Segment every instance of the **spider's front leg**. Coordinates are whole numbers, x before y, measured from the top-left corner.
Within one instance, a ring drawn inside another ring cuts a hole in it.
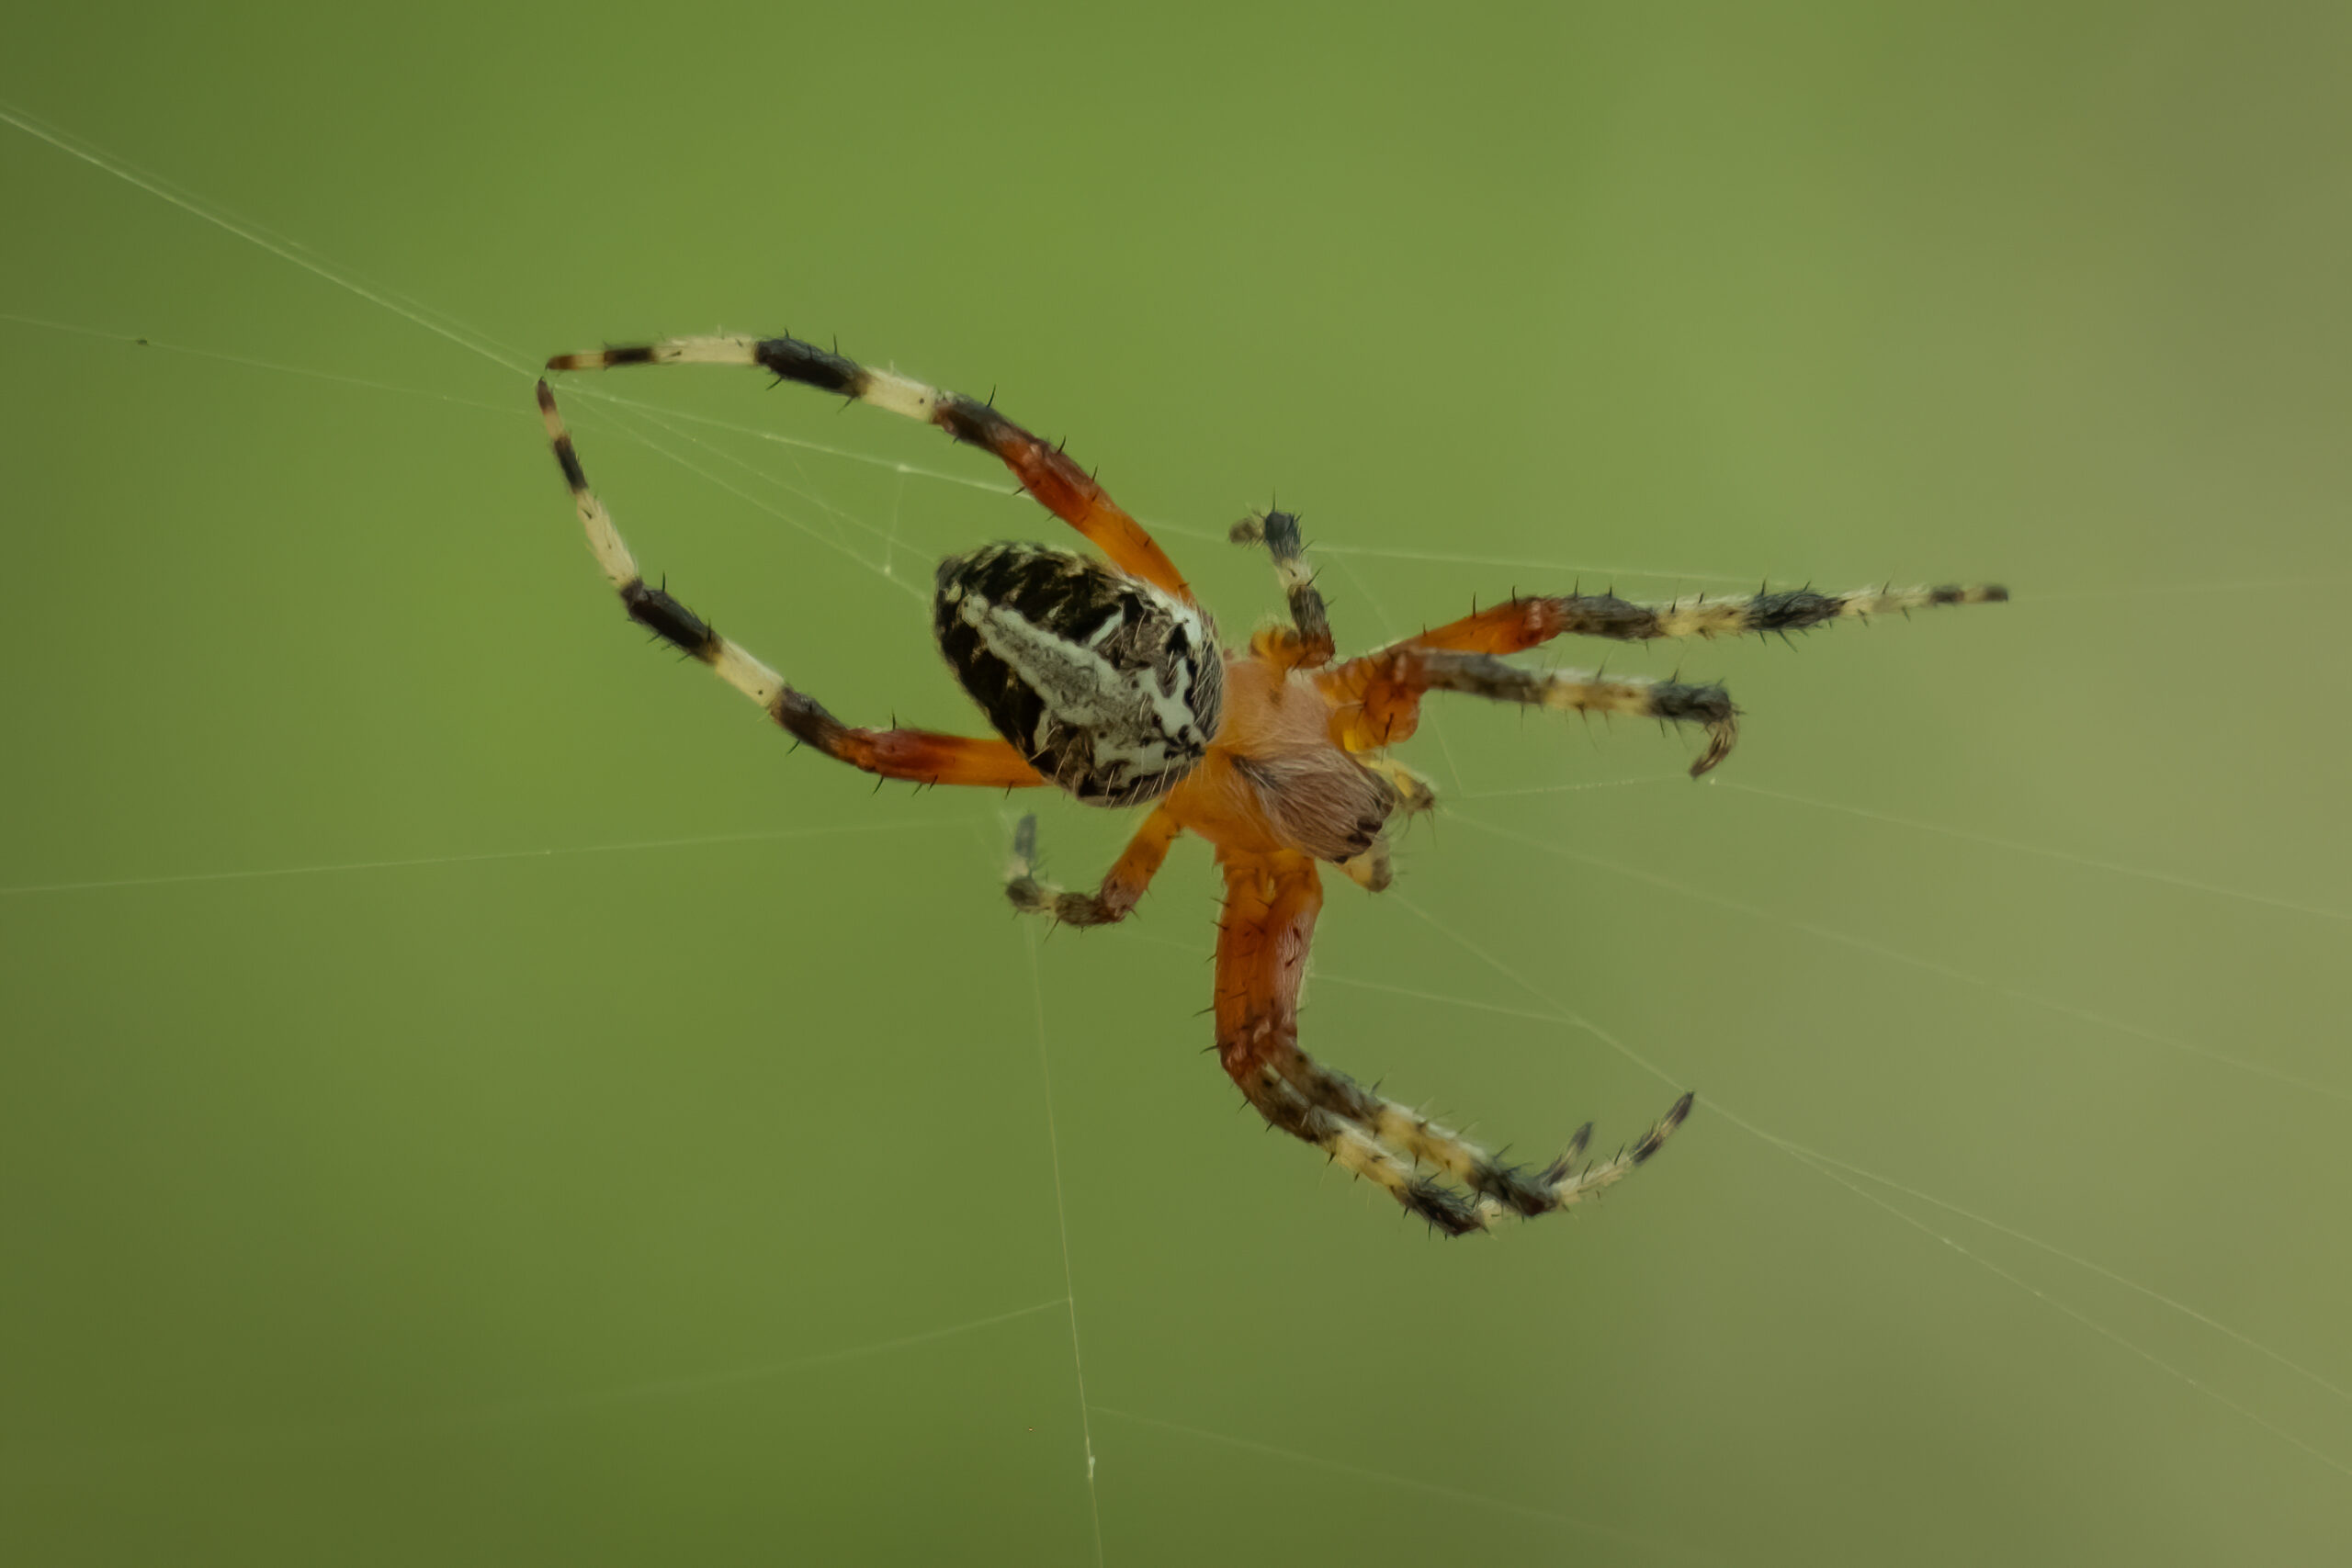
[[[1263,546],[1271,556],[1285,594],[1291,625],[1268,624],[1254,633],[1250,645],[1253,657],[1280,672],[1318,670],[1329,663],[1335,646],[1326,605],[1306,558],[1298,516],[1276,509],[1245,516],[1228,531],[1231,542],[1247,547]],[[1385,757],[1364,757],[1360,763],[1386,781],[1393,800],[1393,823],[1433,809],[1435,795],[1430,782],[1404,765]],[[1366,850],[1337,863],[1344,874],[1370,892],[1384,891],[1393,880],[1389,837],[1385,829]]]
[[[1807,589],[1715,598],[1699,595],[1655,604],[1630,603],[1612,594],[1518,597],[1323,671],[1317,681],[1340,711],[1334,736],[1351,751],[1378,748],[1408,736],[1417,725],[1419,699],[1429,690],[1446,690],[1534,705],[1704,724],[1709,745],[1690,770],[1695,777],[1720,763],[1736,739],[1736,713],[1721,686],[1603,677],[1566,671],[1538,675],[1503,664],[1497,656],[1530,649],[1566,634],[1627,641],[1804,630],[1832,621],[1939,606],[2007,602],[2008,591],[1997,585],[1946,586],[1826,594]]]
[[[1268,626],[1254,635],[1251,645],[1254,654],[1283,670],[1320,668],[1331,660],[1335,646],[1326,606],[1305,558],[1303,539],[1296,514],[1272,510],[1253,514],[1234,525],[1228,535],[1232,542],[1246,546],[1265,545],[1273,561],[1291,612],[1291,626]]]
[[[1070,893],[1035,879],[1036,818],[1025,815],[1017,826],[1006,888],[1010,901],[1022,911],[1045,914],[1060,922],[1082,927],[1112,923],[1124,919],[1141,898],[1182,829],[1174,813],[1160,806],[1147,818],[1095,894]]]
[[[1848,593],[1821,593],[1809,588],[1715,597],[1699,594],[1660,603],[1633,603],[1611,594],[1516,597],[1402,641],[1385,652],[1410,648],[1502,654],[1523,651],[1566,634],[1626,641],[1723,636],[1783,634],[1841,619],[1868,620],[1871,616],[1931,607],[2007,602],[2008,591],[2000,585],[1980,584],[1855,591]]]
[[[1445,691],[1544,708],[1699,724],[1707,731],[1707,745],[1690,770],[1694,777],[1718,765],[1736,742],[1737,711],[1723,687],[1565,670],[1546,671],[1521,670],[1490,654],[1434,649],[1406,643],[1332,667],[1316,677],[1317,684],[1334,707],[1333,732],[1338,742],[1351,752],[1381,749],[1409,738],[1417,729],[1421,698],[1431,691]]]
[[[572,495],[593,554],[616,590],[629,616],[666,642],[703,663],[763,708],[778,726],[828,756],[879,776],[920,783],[1012,788],[1043,786],[1046,782],[1016,749],[1001,739],[978,739],[922,730],[858,728],[843,725],[814,699],[788,686],[781,675],[688,610],[663,588],[648,584],[604,505],[589,485],[572,440],[546,382],[538,383],[537,399],[551,446]]]
[[[1227,852],[1220,856],[1228,889],[1216,956],[1216,1040],[1221,1064],[1270,1124],[1318,1146],[1351,1171],[1380,1185],[1406,1209],[1451,1236],[1487,1228],[1509,1215],[1531,1217],[1567,1207],[1618,1180],[1652,1156],[1689,1114],[1693,1097],[1685,1093],[1641,1140],[1610,1159],[1576,1168],[1590,1133],[1589,1124],[1574,1134],[1561,1157],[1536,1172],[1509,1166],[1459,1134],[1316,1062],[1297,1045],[1297,1000],[1322,895],[1316,863],[1303,854],[1243,855]]]

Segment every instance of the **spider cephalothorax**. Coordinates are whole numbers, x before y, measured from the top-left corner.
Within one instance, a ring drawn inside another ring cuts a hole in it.
[[[1097,892],[1068,893],[1035,879],[1034,817],[1020,824],[1007,890],[1015,907],[1080,926],[1116,922],[1135,907],[1177,837],[1189,830],[1213,844],[1227,887],[1216,953],[1216,1041],[1221,1065],[1269,1123],[1315,1145],[1448,1235],[1565,1208],[1617,1180],[1654,1153],[1690,1112],[1688,1093],[1628,1149],[1581,1167],[1589,1125],[1541,1169],[1517,1168],[1310,1057],[1297,1046],[1298,998],[1328,863],[1374,892],[1387,886],[1389,826],[1433,804],[1430,785],[1385,753],[1414,734],[1423,696],[1443,691],[1553,709],[1629,715],[1700,727],[1706,738],[1693,774],[1717,765],[1735,743],[1736,711],[1721,686],[1516,667],[1502,658],[1568,633],[1624,640],[1789,630],[1888,611],[2006,599],[1995,587],[1778,593],[1636,605],[1609,594],[1520,597],[1341,663],[1292,515],[1269,511],[1235,526],[1235,541],[1269,549],[1286,593],[1290,622],[1261,626],[1242,650],[1220,648],[1214,623],[1159,547],[1072,461],[986,404],[786,338],[706,337],[560,356],[550,370],[676,363],[746,365],[927,422],[1000,457],[1033,496],[1103,552],[1106,561],[1030,545],[995,544],[942,562],[933,606],[942,654],[1001,739],[849,728],[643,577],[586,479],[545,381],[538,402],[594,552],[633,619],[718,672],[799,739],[868,773],[922,783],[1015,788],[1054,784],[1088,804],[1153,807]]]

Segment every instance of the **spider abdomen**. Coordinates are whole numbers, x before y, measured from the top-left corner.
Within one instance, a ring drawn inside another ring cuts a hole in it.
[[[933,624],[939,646],[957,679],[999,732],[1050,780],[1084,802],[1121,807],[1161,796],[1199,762],[1218,729],[1225,670],[1213,623],[1200,608],[1102,562],[1034,545],[997,544],[944,560],[937,570]]]

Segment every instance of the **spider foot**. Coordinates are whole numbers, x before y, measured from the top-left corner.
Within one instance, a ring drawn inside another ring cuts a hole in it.
[[[1451,1235],[1489,1227],[1505,1217],[1532,1218],[1568,1208],[1621,1179],[1656,1153],[1691,1111],[1695,1097],[1686,1092],[1640,1140],[1608,1159],[1577,1166],[1593,1131],[1589,1122],[1576,1131],[1561,1156],[1537,1171],[1509,1164],[1450,1130],[1384,1100],[1374,1136],[1420,1166],[1452,1178],[1469,1191],[1457,1193],[1432,1177],[1419,1176],[1399,1198],[1405,1206]]]
[[[1034,814],[1023,816],[1016,826],[1005,886],[1006,897],[1018,911],[1044,915],[1064,923],[1089,925],[1117,919],[1118,914],[1106,914],[1098,908],[1099,901],[1082,895],[1074,895],[1037,879],[1035,873],[1037,822]]]
[[[1268,1062],[1244,1089],[1270,1122],[1325,1149],[1336,1163],[1385,1189],[1404,1209],[1449,1236],[1491,1229],[1504,1218],[1532,1218],[1573,1206],[1618,1181],[1654,1155],[1690,1114],[1695,1096],[1686,1093],[1634,1144],[1608,1158],[1577,1167],[1593,1131],[1589,1122],[1578,1129],[1561,1156],[1537,1171],[1509,1163],[1421,1113],[1386,1099],[1295,1051],[1288,1062]]]

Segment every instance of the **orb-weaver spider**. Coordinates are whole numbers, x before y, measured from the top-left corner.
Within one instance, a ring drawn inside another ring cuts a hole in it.
[[[1621,1179],[1658,1149],[1692,1107],[1687,1092],[1629,1149],[1578,1168],[1590,1124],[1541,1170],[1517,1168],[1308,1056],[1297,1046],[1297,1002],[1327,862],[1375,893],[1389,885],[1388,825],[1433,806],[1430,784],[1385,752],[1414,733],[1423,695],[1446,691],[1544,708],[1645,716],[1701,727],[1706,739],[1693,775],[1720,763],[1735,741],[1736,711],[1722,686],[1520,669],[1499,659],[1568,633],[1624,640],[1790,630],[1889,611],[2006,599],[1997,586],[1822,593],[1806,590],[1643,604],[1605,594],[1515,598],[1362,657],[1334,663],[1334,639],[1292,514],[1267,511],[1235,526],[1234,539],[1268,548],[1288,599],[1290,624],[1261,626],[1238,653],[1220,647],[1213,621],[1159,546],[1073,461],[986,404],[786,338],[687,337],[552,358],[550,371],[662,364],[742,365],[923,421],[1001,459],[1029,493],[1102,551],[1107,561],[1033,545],[995,544],[944,560],[937,570],[933,620],[941,652],[1001,739],[849,728],[643,577],[585,476],[545,380],[537,397],[593,552],[634,620],[714,670],[794,736],[829,756],[885,778],[1003,788],[1056,785],[1088,804],[1153,808],[1095,893],[1064,892],[1035,877],[1035,817],[1018,827],[1007,891],[1015,907],[1080,927],[1119,921],[1136,906],[1176,838],[1188,829],[1213,844],[1227,887],[1216,957],[1216,1043],[1223,1066],[1269,1123],[1312,1144],[1448,1235],[1563,1209]]]

